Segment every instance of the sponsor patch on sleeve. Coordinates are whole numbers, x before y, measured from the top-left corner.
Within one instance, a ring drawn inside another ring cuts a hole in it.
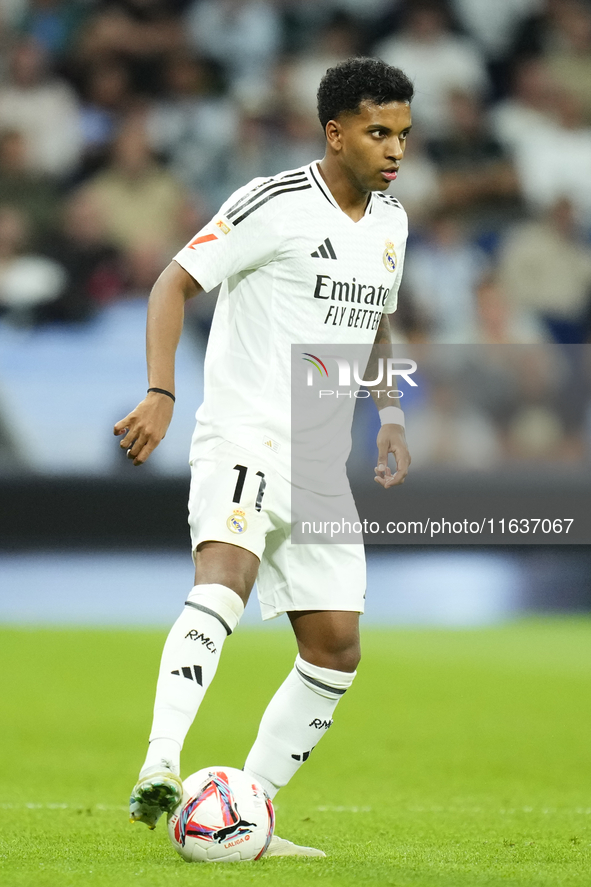
[[[188,244],[188,248],[195,249],[198,245],[217,240],[218,239],[217,235],[213,234],[207,234],[196,237],[193,241]]]

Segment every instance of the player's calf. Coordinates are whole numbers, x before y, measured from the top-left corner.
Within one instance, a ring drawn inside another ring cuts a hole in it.
[[[180,778],[180,752],[187,732],[191,725],[207,689],[215,674],[224,640],[236,627],[244,609],[241,599],[234,591],[219,584],[196,585],[189,595],[184,609],[169,633],[162,655],[148,753],[130,800],[130,817],[132,821],[143,821],[153,829],[162,813],[172,811],[182,799],[182,784]]]
[[[298,655],[293,669],[275,695],[264,713],[256,740],[247,758],[244,769],[261,783],[271,798],[287,783],[299,768],[309,757],[314,748],[333,723],[333,715],[338,702],[353,682],[356,672],[343,672],[317,666],[305,661]]]

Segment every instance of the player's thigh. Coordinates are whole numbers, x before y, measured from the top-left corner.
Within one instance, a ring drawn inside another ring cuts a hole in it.
[[[206,541],[199,544],[194,552],[195,574],[195,585],[212,584],[221,584],[235,591],[241,598],[246,605],[257,575],[260,562],[258,557],[250,551],[235,545],[216,541]]]
[[[267,481],[266,467],[249,452],[228,442],[223,441],[193,461],[189,499],[189,520],[197,584],[218,583],[227,585],[246,598],[255,580],[269,527],[268,516],[262,507]]]

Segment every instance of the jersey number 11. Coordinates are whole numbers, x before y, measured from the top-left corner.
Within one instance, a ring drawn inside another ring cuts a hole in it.
[[[233,470],[239,471],[232,502],[236,503],[240,503],[246,476],[248,469],[246,466],[236,464]],[[266,486],[265,476],[263,472],[257,470],[256,475],[261,478],[257,494],[255,506],[255,510],[260,512],[262,504],[262,501]]]

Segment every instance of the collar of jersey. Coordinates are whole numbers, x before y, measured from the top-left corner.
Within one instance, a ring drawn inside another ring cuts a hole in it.
[[[316,160],[308,166],[308,173],[311,180],[316,186],[322,194],[329,202],[336,209],[354,224],[357,224],[371,214],[374,202],[373,192],[370,192],[370,197],[363,217],[357,223],[341,209],[324,180],[318,168],[319,160]]]

